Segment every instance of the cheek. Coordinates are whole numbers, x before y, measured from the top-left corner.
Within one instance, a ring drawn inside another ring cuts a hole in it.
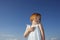
[[[38,22],[41,20],[37,19]]]
[[[38,17],[37,20],[39,20]]]
[[[37,18],[37,21],[39,21],[39,18]]]

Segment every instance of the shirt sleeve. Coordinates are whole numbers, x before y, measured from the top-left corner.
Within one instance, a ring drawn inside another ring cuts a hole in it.
[[[31,26],[29,25],[27,25],[26,30]]]

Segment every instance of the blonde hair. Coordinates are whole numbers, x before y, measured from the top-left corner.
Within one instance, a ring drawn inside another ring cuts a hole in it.
[[[30,19],[31,23],[34,19],[34,17],[39,17],[40,22],[41,20],[41,14],[37,13],[33,13],[30,17]]]

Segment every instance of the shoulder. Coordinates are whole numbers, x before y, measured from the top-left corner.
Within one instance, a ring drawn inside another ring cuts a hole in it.
[[[41,22],[40,24],[39,22],[39,28],[42,28],[43,27]]]
[[[26,26],[26,30],[27,29],[32,25],[27,24]]]
[[[37,24],[40,26],[43,24],[41,23]]]

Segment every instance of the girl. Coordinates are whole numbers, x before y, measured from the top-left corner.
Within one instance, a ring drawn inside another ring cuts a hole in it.
[[[28,37],[28,40],[45,40],[44,30],[42,25],[41,22],[41,14],[37,13],[33,13],[30,18],[30,20],[32,24],[33,25],[27,26],[26,30],[24,34],[24,37]]]

